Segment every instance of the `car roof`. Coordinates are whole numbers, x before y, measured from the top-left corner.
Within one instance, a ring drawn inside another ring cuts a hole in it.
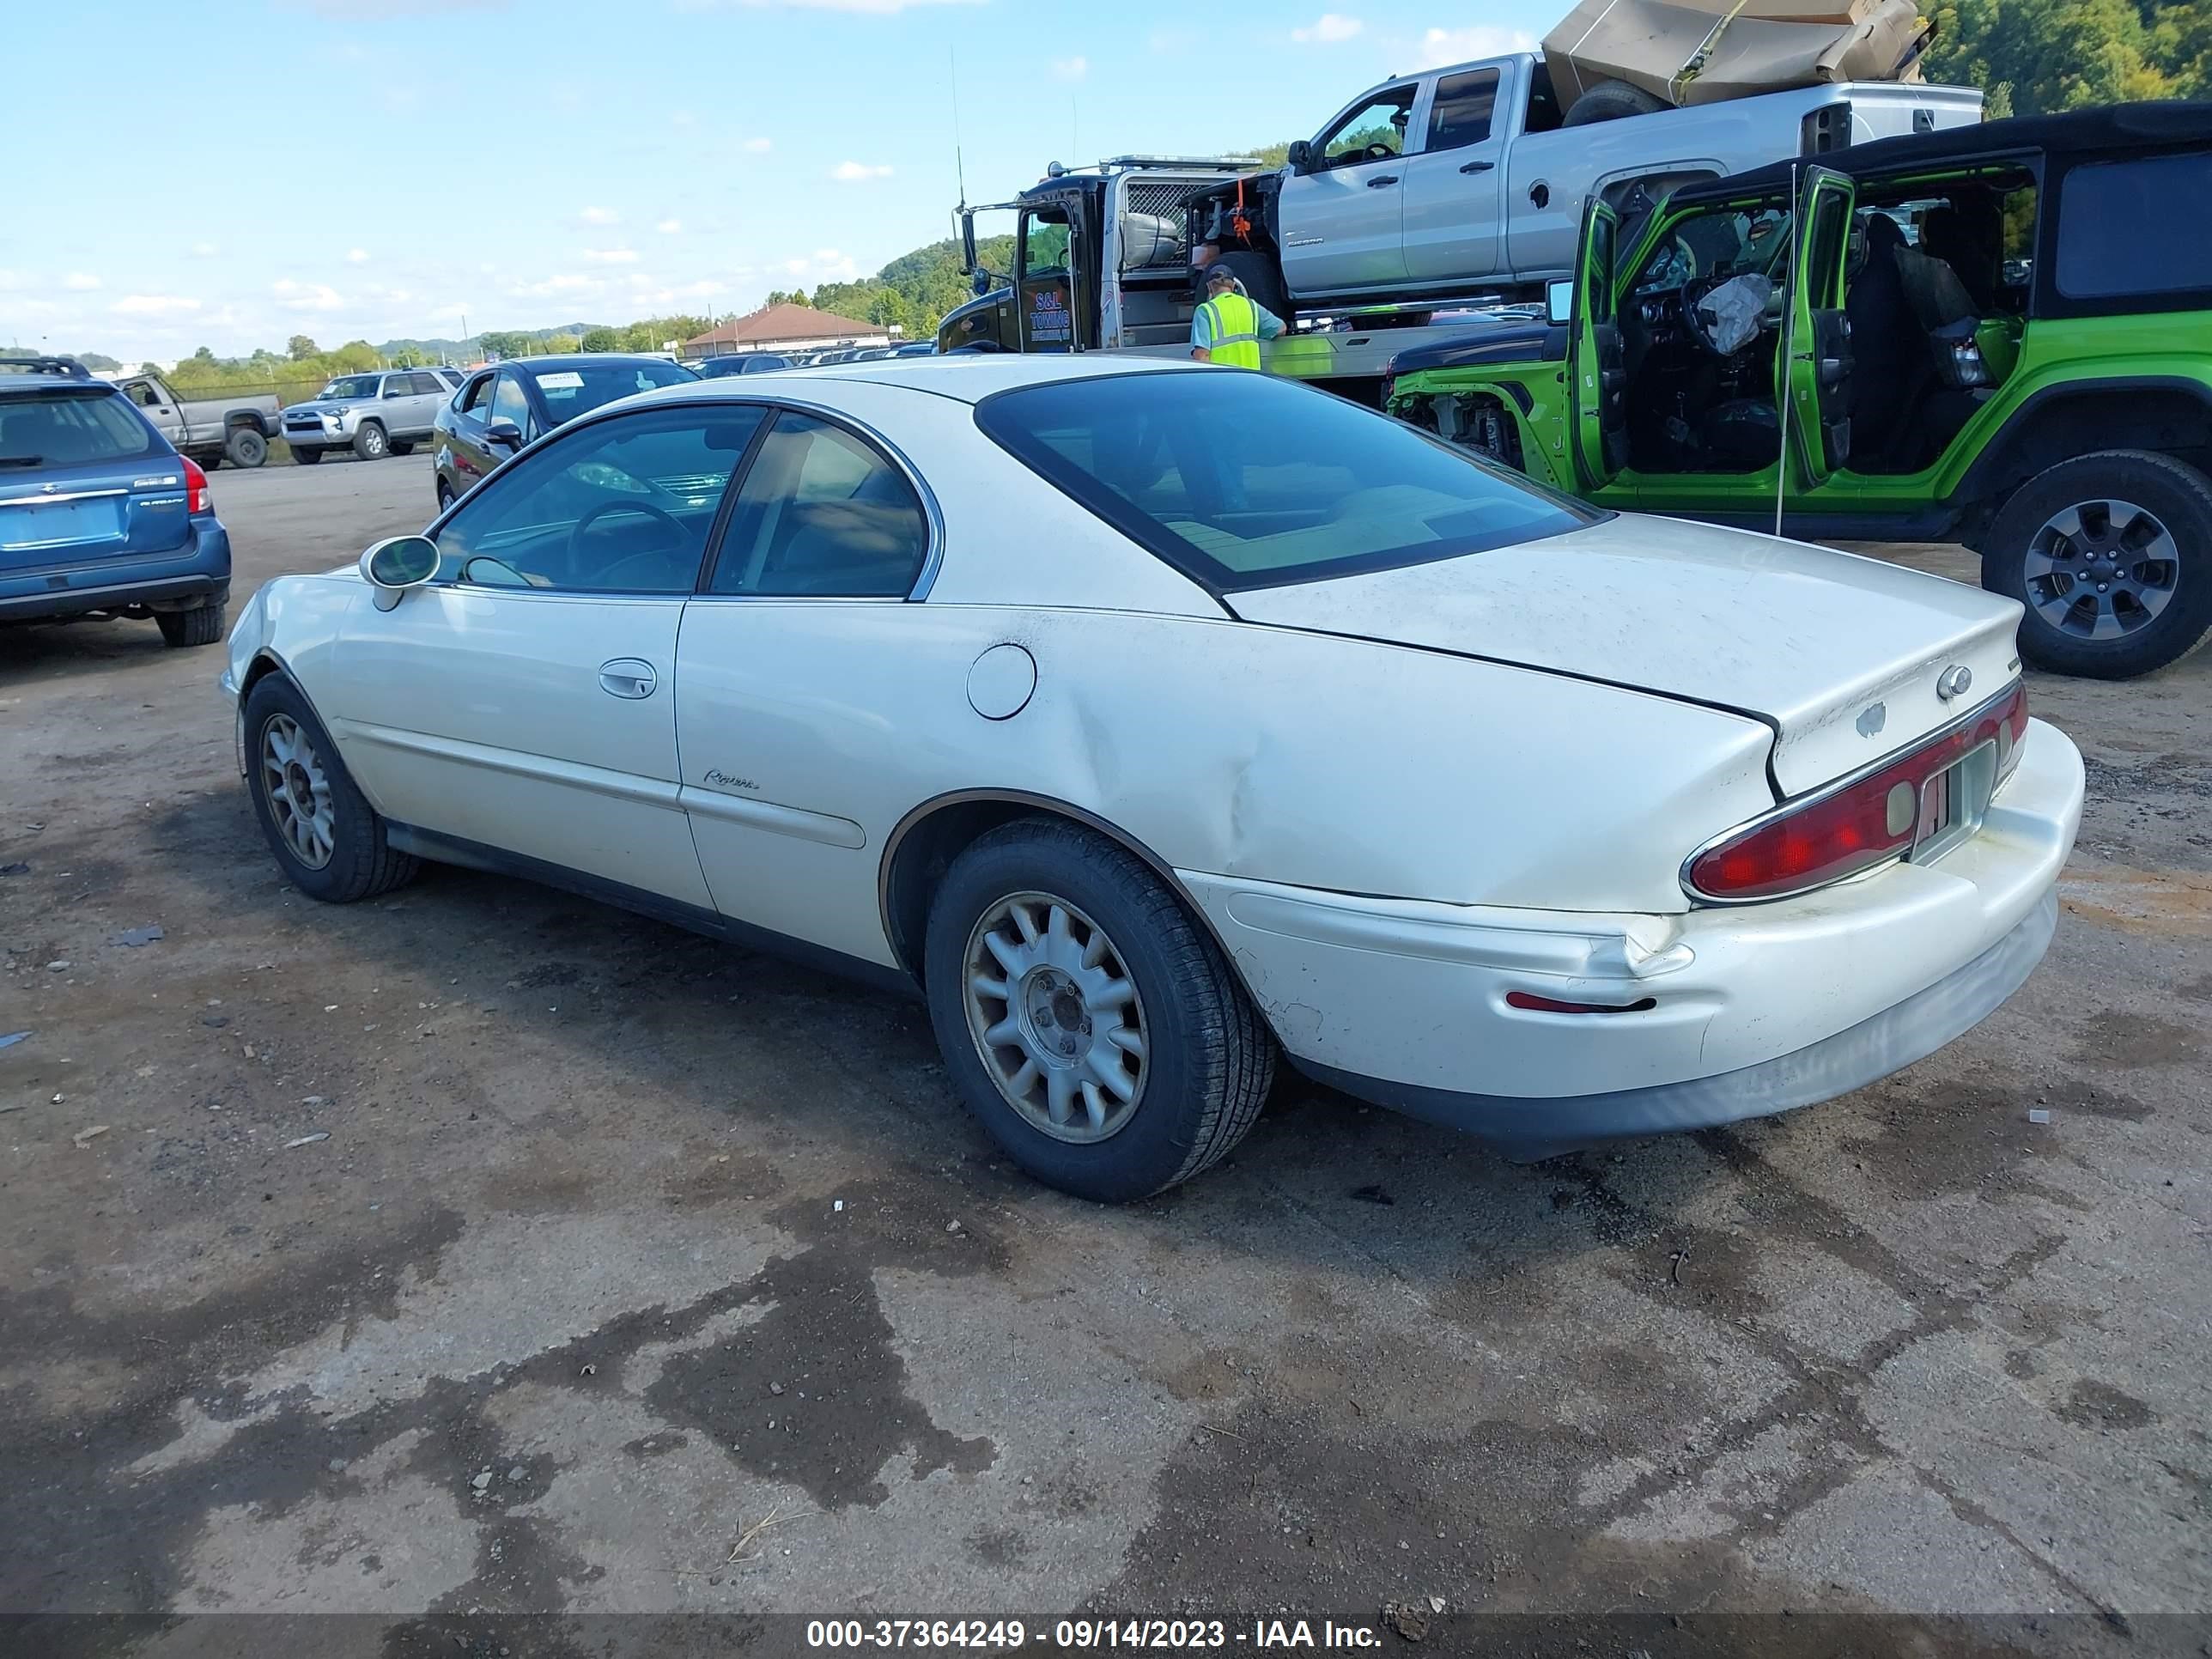
[[[570,367],[579,364],[619,364],[668,363],[668,358],[645,353],[605,352],[550,354],[507,359],[500,363],[484,365],[486,368],[514,366],[535,370]]]
[[[105,392],[120,395],[120,389],[112,382],[98,378],[81,378],[51,373],[29,373],[0,369],[0,392],[33,390],[74,392],[79,393]]]
[[[775,385],[781,387],[795,382],[842,381],[878,384],[921,390],[972,404],[1000,391],[1044,382],[1193,368],[1186,359],[1133,357],[1118,353],[1054,354],[957,353],[902,361],[890,359],[795,368],[778,374]]]
[[[1771,165],[1675,191],[1669,200],[1675,206],[1738,200],[1748,194],[1788,192],[1795,171],[1808,161],[1855,179],[1874,178],[1900,170],[1969,165],[2027,152],[2071,154],[2154,150],[2212,143],[2212,102],[2156,102],[2128,104],[2052,115],[2018,117],[1870,142],[1837,151]]]

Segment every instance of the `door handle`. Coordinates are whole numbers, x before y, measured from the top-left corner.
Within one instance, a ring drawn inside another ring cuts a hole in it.
[[[1367,187],[1370,189],[1377,189],[1394,185],[1401,181],[1397,175],[1382,175],[1366,180]]]
[[[602,690],[612,696],[629,700],[641,700],[650,696],[657,687],[657,673],[650,664],[636,659],[617,659],[603,664],[599,671],[599,683]]]
[[[1488,161],[1473,161],[1462,165],[1458,170],[1462,174],[1476,174],[1494,169],[1495,163]]]

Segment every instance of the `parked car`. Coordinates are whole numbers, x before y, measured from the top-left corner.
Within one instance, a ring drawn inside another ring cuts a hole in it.
[[[1309,138],[1292,143],[1282,169],[1214,185],[1201,196],[1200,240],[1221,247],[1253,297],[1285,318],[1314,307],[1488,293],[1540,297],[1542,283],[1570,274],[1583,202],[1595,194],[1620,206],[1638,185],[1651,198],[1675,185],[1903,134],[1974,125],[1982,119],[1983,94],[1975,88],[1891,82],[1829,83],[1630,115],[1617,103],[1584,120],[1561,110],[1544,57],[1526,51],[1395,78],[1359,94]]]
[[[434,422],[434,490],[441,510],[470,491],[485,475],[536,438],[610,401],[651,389],[696,381],[699,376],[661,355],[608,353],[562,355],[514,360],[478,371],[438,410]]]
[[[1565,1142],[1721,1123],[1826,1100],[1933,1052],[2004,1001],[2045,951],[2083,798],[2082,760],[2063,733],[2027,717],[2010,602],[1908,569],[1736,532],[1607,514],[1540,489],[1376,412],[1272,376],[1089,355],[975,356],[672,388],[595,411],[541,442],[418,535],[378,543],[350,570],[275,578],[241,616],[226,673],[253,806],[283,873],[313,897],[345,902],[396,887],[426,858],[526,874],[926,995],[951,1085],[1012,1158],[1040,1180],[1097,1200],[1132,1200],[1196,1174],[1252,1127],[1278,1056],[1358,1095],[1541,1153]]]
[[[232,563],[228,534],[213,509],[206,473],[191,457],[180,454],[120,388],[93,377],[72,359],[0,357],[0,622],[43,622],[98,615],[155,620],[167,646],[210,645],[222,638]]]
[[[197,398],[184,398],[158,374],[147,371],[119,379],[115,384],[174,448],[211,471],[227,460],[241,468],[257,468],[266,461],[269,441],[279,434],[280,402],[274,394],[241,396],[228,394]]]
[[[438,410],[454,387],[441,373],[428,368],[348,374],[333,378],[312,400],[284,409],[282,429],[296,462],[315,465],[331,449],[349,449],[364,461],[410,453],[416,443],[430,436]]]
[[[2150,104],[2014,119],[1878,143],[1679,191],[1632,233],[1602,201],[1591,204],[1582,280],[1560,286],[1559,325],[1534,319],[1395,358],[1391,410],[1596,502],[1771,528],[1849,540],[1962,540],[1981,554],[1983,585],[2025,605],[2021,653],[2038,667],[2102,678],[2136,676],[2177,660],[2212,636],[2212,223],[2188,205],[2212,199],[2212,105]],[[1778,481],[1787,417],[1791,463]]]
[[[788,356],[770,353],[749,353],[727,355],[705,359],[692,366],[694,372],[702,378],[711,379],[733,375],[752,374],[784,369],[794,366]]]
[[[938,355],[937,343],[933,339],[903,344],[894,349],[890,355],[901,358]]]

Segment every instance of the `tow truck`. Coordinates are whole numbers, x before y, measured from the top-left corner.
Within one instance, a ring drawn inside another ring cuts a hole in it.
[[[1258,168],[1254,158],[1131,155],[1073,169],[1054,163],[1042,180],[1010,201],[957,209],[964,273],[972,278],[979,297],[946,314],[939,326],[939,351],[1068,352],[1107,350],[1187,358],[1197,292],[1190,256],[1200,197]],[[1474,293],[1462,298],[1430,299],[1417,307],[1379,304],[1285,319],[1286,332],[1261,348],[1264,371],[1311,382],[1370,405],[1381,406],[1391,359],[1401,351],[1464,337],[1472,325],[1508,316],[1540,315],[1542,309],[1501,306],[1496,293]],[[985,270],[977,258],[976,216],[1013,212],[1013,270],[1002,274]]]

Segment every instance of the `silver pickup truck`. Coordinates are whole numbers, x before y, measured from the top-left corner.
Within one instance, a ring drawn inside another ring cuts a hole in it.
[[[157,374],[145,372],[117,380],[116,385],[175,448],[210,470],[227,460],[241,468],[258,467],[266,460],[269,440],[278,434],[279,399],[275,396],[222,396],[189,399],[182,398]]]
[[[1570,274],[1584,199],[1599,194],[1620,205],[1633,188],[1654,198],[1684,183],[1728,175],[1796,155],[1813,156],[1875,139],[1979,123],[1984,98],[1975,88],[1893,82],[1830,83],[1570,125],[1541,54],[1521,52],[1391,79],[1352,100],[1310,138],[1292,144],[1281,170],[1218,185],[1202,198],[1200,240],[1221,248],[1253,297],[1287,319],[1297,310],[1473,296],[1540,299],[1544,282]]]
[[[327,449],[347,448],[366,461],[409,453],[416,441],[429,440],[439,409],[460,385],[462,375],[450,368],[364,372],[336,376],[311,400],[283,409],[282,431],[297,463],[317,464]]]

